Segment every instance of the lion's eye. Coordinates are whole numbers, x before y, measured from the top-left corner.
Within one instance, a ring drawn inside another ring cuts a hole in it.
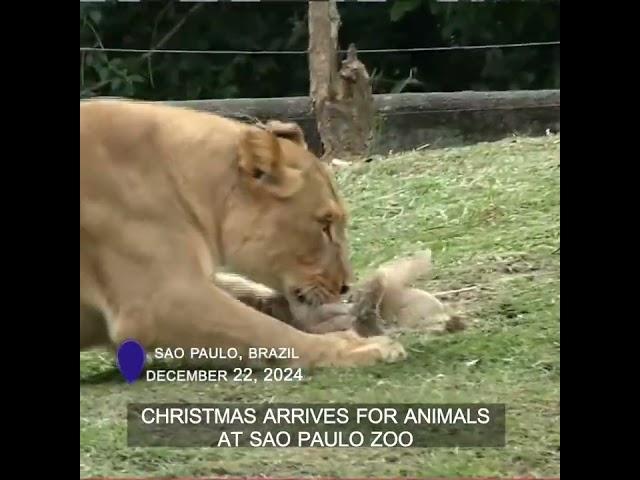
[[[323,226],[323,232],[330,240],[331,238],[331,224],[329,223],[324,223]]]

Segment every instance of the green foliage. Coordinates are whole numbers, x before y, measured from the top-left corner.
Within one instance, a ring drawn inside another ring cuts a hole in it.
[[[236,50],[306,50],[308,44],[307,27],[307,4],[303,2],[280,2],[260,7],[252,3],[184,3],[164,1],[136,3],[80,3],[80,42],[82,46],[143,49]],[[128,96],[153,100],[308,95],[308,68],[306,55],[168,54],[160,53],[80,52],[80,98],[96,95]],[[506,43],[557,40],[559,36],[559,2],[438,3],[421,0],[396,0],[392,2],[370,4],[340,3],[341,20],[340,45],[342,49],[353,41],[359,49],[402,48],[436,46]],[[528,48],[461,51],[374,53],[360,55],[372,76],[375,93],[410,91],[434,91],[559,88],[559,47],[533,47]]]
[[[416,9],[422,2],[422,0],[397,0],[393,2],[390,12],[390,17],[391,21],[395,22],[399,20],[406,14],[411,11]]]

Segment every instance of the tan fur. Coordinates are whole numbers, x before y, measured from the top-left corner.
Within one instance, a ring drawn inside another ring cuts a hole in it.
[[[321,365],[349,366],[399,360],[407,356],[402,346],[385,337],[362,338],[352,333],[309,334],[247,306],[210,280],[221,265],[283,294],[288,300],[302,295],[306,304],[317,306],[338,301],[341,287],[351,280],[345,229],[347,216],[328,169],[298,141],[279,137],[270,129],[247,125],[211,114],[164,105],[118,100],[95,100],[80,103],[80,347],[115,346],[132,337],[149,349],[157,347],[235,347],[246,354],[248,347],[292,347],[300,358],[289,363],[302,366]]]

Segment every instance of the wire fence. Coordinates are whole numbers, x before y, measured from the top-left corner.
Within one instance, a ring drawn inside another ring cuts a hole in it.
[[[309,50],[264,50],[260,51],[242,50],[203,50],[175,49],[145,49],[123,48],[88,47],[80,47],[80,52],[101,52],[135,54],[152,54],[156,53],[167,54],[188,54],[211,55],[308,55]],[[400,48],[378,49],[367,49],[357,50],[359,54],[388,53],[417,52],[442,51],[467,50],[480,50],[514,48],[523,48],[528,47],[560,45],[560,41],[546,41],[544,42],[512,43],[502,44],[470,45],[462,45],[431,47]],[[346,50],[340,50],[340,53],[346,53]]]

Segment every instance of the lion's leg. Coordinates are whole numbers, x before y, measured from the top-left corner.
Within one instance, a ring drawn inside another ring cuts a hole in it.
[[[258,304],[264,300],[268,300],[279,295],[277,292],[261,284],[252,281],[240,275],[229,273],[217,272],[214,276],[213,280],[214,284],[230,294],[234,297],[239,299],[245,303],[253,306],[253,303]]]
[[[362,338],[350,332],[319,335],[302,332],[274,318],[254,310],[205,280],[173,282],[161,291],[146,305],[138,304],[134,307],[120,309],[120,314],[109,319],[109,329],[113,343],[117,344],[129,338],[138,339],[148,350],[156,347],[177,348],[206,347],[237,348],[245,360],[249,347],[264,347],[269,348],[288,347],[293,349],[298,359],[292,359],[289,363],[296,366],[351,366],[396,361],[405,358],[406,354],[402,346],[385,337]]]
[[[252,281],[237,274],[223,273],[217,272],[214,277],[214,284],[243,303],[263,313],[273,317],[297,328],[302,329],[303,326],[299,320],[294,317],[287,300],[284,295],[261,284]]]

